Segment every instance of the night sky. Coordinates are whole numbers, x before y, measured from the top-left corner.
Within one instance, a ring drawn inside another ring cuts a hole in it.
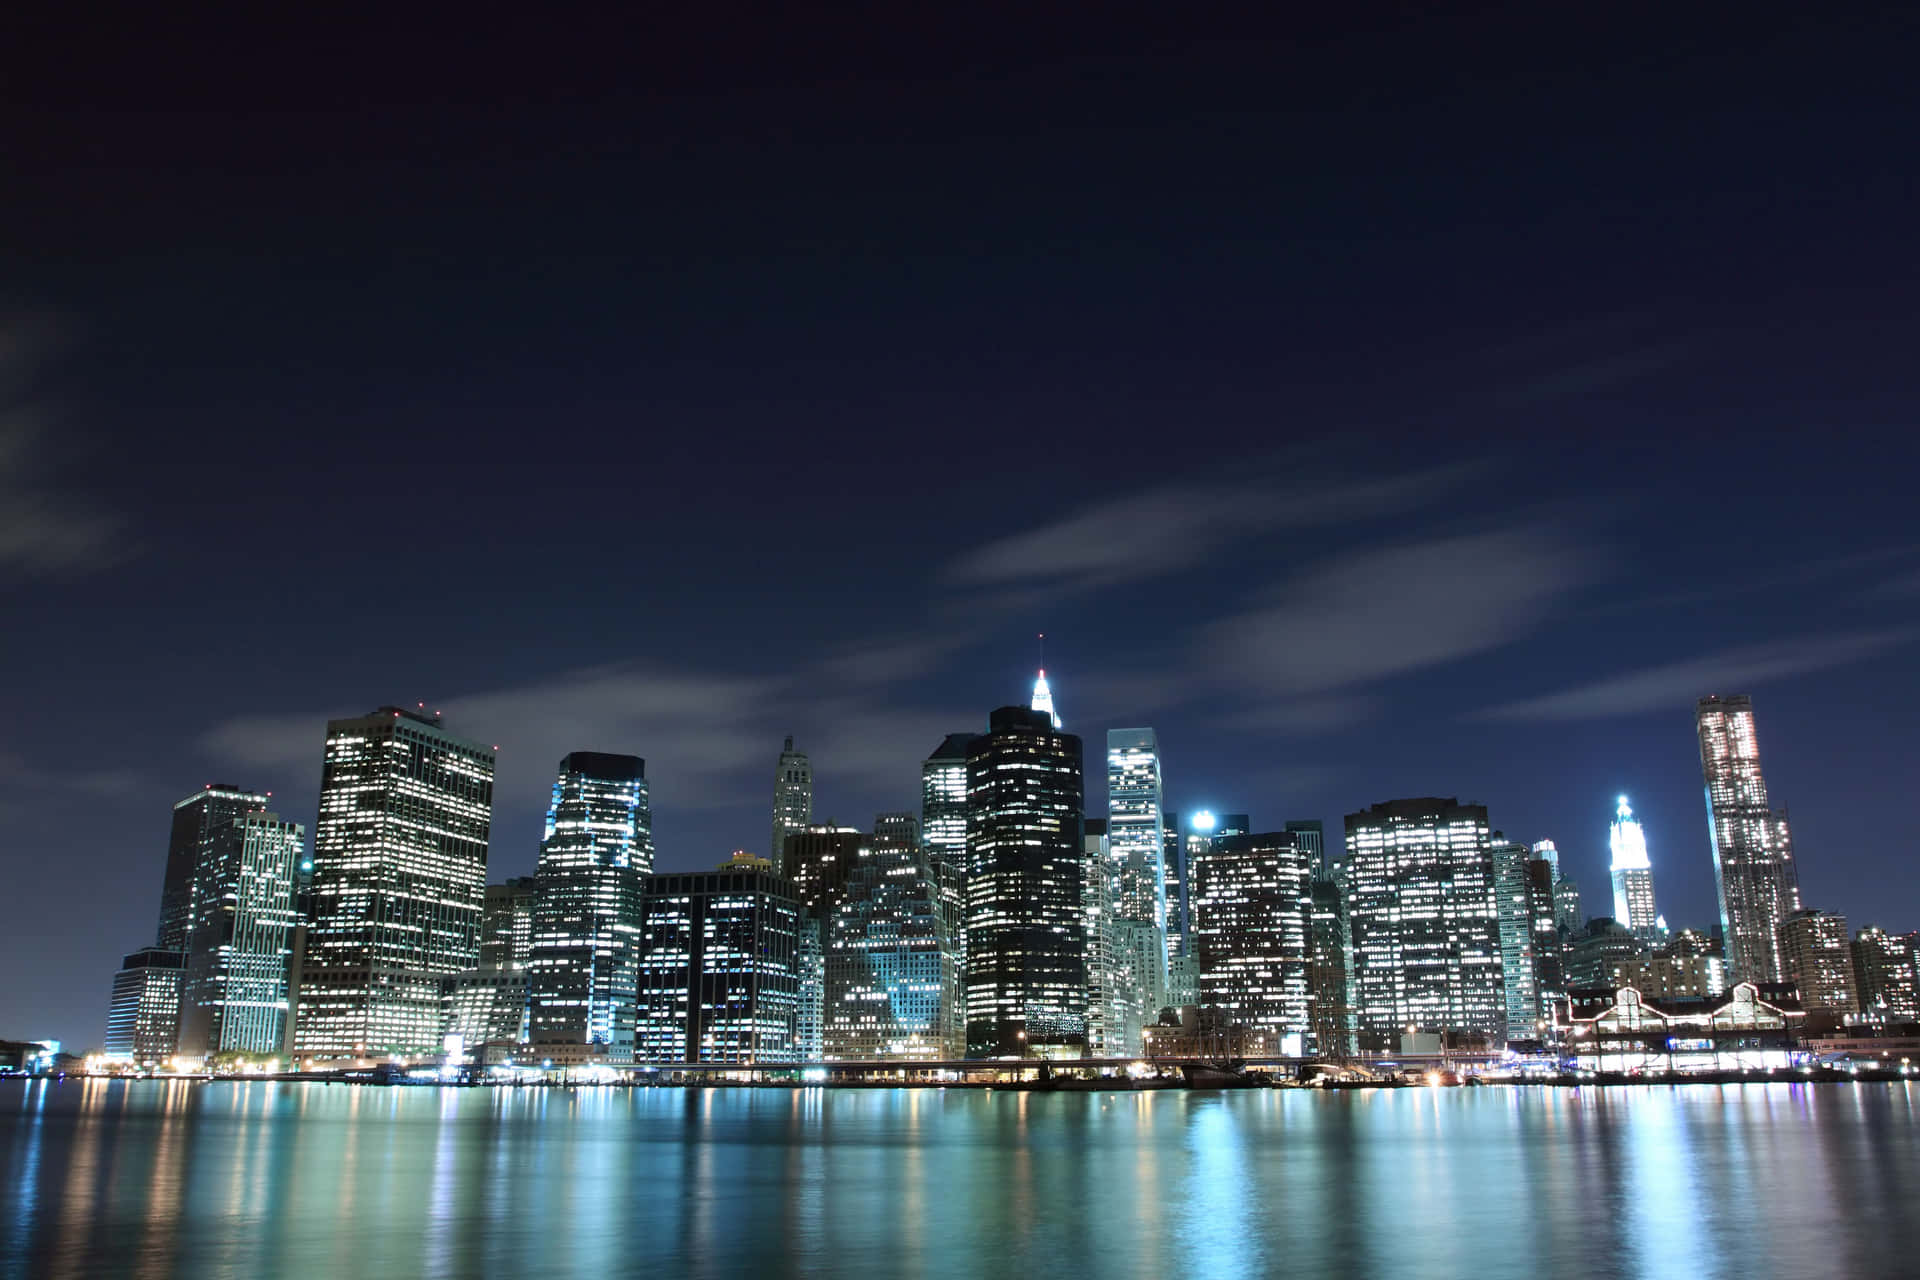
[[[212,779],[265,788],[312,832],[325,719],[418,700],[501,752],[490,879],[531,872],[554,764],[574,748],[645,756],[661,867],[690,869],[763,844],[782,735],[813,756],[817,819],[869,826],[876,809],[917,808],[919,759],[1029,690],[1041,630],[1060,714],[1098,762],[1107,728],[1151,724],[1164,744],[1169,806],[1251,812],[1257,829],[1424,793],[1484,801],[1509,836],[1557,841],[1593,915],[1610,911],[1605,842],[1614,794],[1628,792],[1646,821],[1660,905],[1674,926],[1708,926],[1716,911],[1691,702],[1705,692],[1752,692],[1769,786],[1792,811],[1806,901],[1893,929],[1920,928],[1910,804],[1919,760],[1920,521],[1916,517],[1920,190],[1910,23],[1701,9],[1542,20],[1524,10],[1302,18],[1261,30],[1092,27],[1082,17],[770,24],[741,15],[697,29],[197,28],[179,16],[79,33],[27,30],[5,89],[0,447],[0,1035],[98,1044],[119,956],[152,941],[171,803]]]

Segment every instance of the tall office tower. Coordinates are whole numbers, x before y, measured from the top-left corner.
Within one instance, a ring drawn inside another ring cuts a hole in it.
[[[1343,895],[1331,869],[1316,867],[1310,886],[1311,928],[1308,979],[1312,1049],[1318,1055],[1344,1059],[1356,1053],[1350,983],[1349,953],[1351,941]]]
[[[802,908],[797,943],[798,1008],[795,1047],[801,1061],[821,1061],[825,1052],[826,988],[826,963],[829,923],[836,909],[845,901],[849,880],[858,864],[870,851],[872,838],[856,829],[828,823],[809,825],[786,835],[779,870]]]
[[[368,715],[329,722],[313,852],[313,910],[302,967],[293,1049],[302,1058],[358,1058],[436,1054],[441,1048],[441,979],[473,968],[478,960],[494,776],[494,751],[449,734],[433,716],[384,706]]]
[[[1180,817],[1176,811],[1163,811],[1162,857],[1166,886],[1168,950],[1170,960],[1184,952],[1188,920],[1184,849],[1182,843]]]
[[[830,1060],[952,1060],[964,1055],[964,1026],[959,1013],[960,976],[955,963],[950,918],[944,906],[935,870],[921,841],[917,818],[911,813],[877,814],[871,845],[847,877],[844,898],[826,922],[823,1056]]]
[[[658,874],[647,878],[639,971],[640,995],[636,1058],[654,1062],[790,1063],[799,1060],[794,1038],[800,985],[796,967],[801,910],[787,881],[765,870],[746,867],[698,873]]]
[[[1780,926],[1780,946],[1786,979],[1799,988],[1801,1007],[1811,1022],[1823,1021],[1829,1026],[1839,1025],[1859,1013],[1859,1004],[1846,920],[1840,913],[1805,908],[1791,913]]]
[[[1523,844],[1506,840],[1496,831],[1491,845],[1502,968],[1506,1026],[1508,1039],[1534,1039],[1539,1035],[1540,995],[1539,973],[1536,961],[1534,899],[1528,869],[1533,859],[1529,847]]]
[[[1061,720],[1056,711],[1044,668],[1040,668],[1033,689],[1030,705],[1031,710],[1043,713],[1048,716],[1052,728],[1057,731],[1062,727]]]
[[[960,983],[957,1014],[964,1023],[966,955],[966,755],[973,733],[950,734],[922,763],[921,832],[940,890],[944,910],[950,921],[951,942]]]
[[[1715,870],[1730,979],[1734,981],[1775,982],[1787,980],[1778,927],[1801,906],[1796,867],[1785,814],[1771,809],[1759,759],[1751,699],[1746,694],[1700,698],[1695,709]]]
[[[1109,850],[1107,820],[1090,818],[1084,820],[1081,899],[1086,951],[1086,1035],[1089,1057],[1121,1056],[1125,1039],[1125,1015],[1118,999],[1118,976],[1114,970],[1118,943],[1113,925],[1119,916],[1118,881]]]
[[[776,867],[781,866],[785,839],[790,834],[806,829],[812,823],[813,783],[810,761],[806,754],[794,749],[793,739],[790,735],[785,738],[784,747],[777,766],[772,811],[772,828],[770,857]]]
[[[270,796],[217,782],[174,804],[156,943],[160,949],[185,952],[192,923],[194,878],[207,840],[217,828],[238,816],[265,811],[270,803]]]
[[[1857,1000],[1861,1013],[1870,1024],[1881,1028],[1920,1021],[1920,975],[1916,973],[1909,939],[1891,936],[1878,926],[1867,926],[1857,932],[1851,945]]]
[[[1566,966],[1567,981],[1570,989],[1589,990],[1613,990],[1624,984],[1623,972],[1637,963],[1646,952],[1628,928],[1609,917],[1591,917],[1575,937],[1569,950]]]
[[[1460,804],[1456,799],[1427,797],[1386,802],[1346,816],[1346,870],[1358,1027],[1362,1049],[1395,1051],[1409,1026],[1423,1031],[1462,1032],[1498,1037],[1504,1031],[1505,999],[1489,825],[1485,806]]]
[[[1083,787],[1081,739],[1056,731],[1047,712],[1009,706],[993,711],[988,733],[970,744],[968,758],[968,813],[967,1044],[969,1057],[1019,1056],[1084,1044],[1086,972],[1081,890]]]
[[[584,1046],[612,1061],[630,1060],[634,1042],[638,948],[644,881],[653,868],[650,799],[642,758],[579,750],[559,761],[536,874],[536,898],[528,958],[528,1039],[550,1058],[559,1046]]]
[[[1532,1035],[1514,1031],[1510,1020],[1509,1037],[1546,1038],[1558,1023],[1556,1012],[1566,1001],[1565,949],[1558,923],[1558,912],[1554,894],[1556,885],[1556,862],[1536,856],[1526,862],[1527,908],[1532,936],[1532,953],[1536,983],[1536,1027]]]
[[[165,1062],[175,1054],[181,1008],[185,957],[182,952],[150,947],[126,956],[113,982],[104,1049],[106,1056],[148,1068]]]
[[[1213,840],[1211,849],[1192,864],[1193,942],[1199,965],[1200,1004],[1221,1010],[1231,1023],[1258,1030],[1279,1053],[1298,1053],[1311,1026],[1310,985],[1313,865],[1302,840],[1293,832],[1235,834]]]
[[[1643,824],[1635,818],[1625,795],[1617,799],[1616,813],[1610,829],[1611,875],[1614,899],[1614,917],[1647,946],[1657,945],[1664,931],[1664,922],[1656,911],[1652,877]]]
[[[1296,835],[1312,860],[1316,874],[1327,867],[1327,855],[1325,847],[1324,824],[1320,819],[1306,820],[1287,820],[1282,828],[1287,832]]]
[[[503,882],[486,885],[484,893],[480,969],[516,971],[524,970],[530,953],[535,905],[537,896],[537,878],[532,876],[510,878]]]
[[[1134,996],[1149,1023],[1167,1000],[1167,893],[1164,860],[1164,819],[1162,801],[1162,773],[1156,736],[1151,728],[1109,730],[1107,737],[1108,831],[1109,853],[1118,874],[1122,917],[1148,927],[1150,932],[1143,942],[1146,969],[1133,977],[1139,988]]]
[[[197,1058],[224,1054],[277,1055],[284,1049],[292,936],[298,919],[296,904],[300,867],[305,858],[305,829],[268,812],[245,812],[218,826],[205,839],[195,879],[194,906],[189,930],[179,1036],[181,1054]]]

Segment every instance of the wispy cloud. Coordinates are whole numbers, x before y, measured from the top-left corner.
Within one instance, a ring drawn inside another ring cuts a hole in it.
[[[1218,485],[1170,485],[1090,506],[1062,520],[987,544],[953,561],[943,576],[949,585],[972,587],[1047,582],[1054,591],[1086,589],[1162,576],[1193,564],[1229,544],[1269,530],[1358,522],[1406,510],[1449,494],[1479,469],[1469,463],[1311,489],[1297,484],[1253,481]]]
[[[1511,644],[1542,622],[1562,597],[1590,581],[1601,567],[1597,554],[1544,527],[1446,537],[1340,556],[1272,592],[1268,606],[1210,625],[1204,643],[1218,677],[1282,699],[1301,699],[1363,685]]]
[[[1802,638],[1728,650],[1720,653],[1626,673],[1550,695],[1524,700],[1483,711],[1474,718],[1509,721],[1547,721],[1601,718],[1686,707],[1706,693],[1741,689],[1766,682],[1873,658],[1911,641],[1920,633],[1910,628]]]
[[[37,388],[36,379],[49,339],[46,324],[28,316],[0,314],[0,573],[37,578],[77,576],[109,566],[128,554],[122,521],[57,484],[49,447],[54,410]]]
[[[103,798],[126,796],[142,790],[150,785],[149,780],[133,770],[49,770],[34,765],[16,753],[0,752],[0,788]]]

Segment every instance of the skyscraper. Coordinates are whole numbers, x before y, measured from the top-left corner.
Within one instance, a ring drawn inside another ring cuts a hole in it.
[[[958,1015],[964,1024],[966,953],[967,799],[966,764],[967,750],[975,734],[949,734],[922,763],[921,833],[950,924],[951,944],[959,977]]]
[[[1303,840],[1294,832],[1236,834],[1214,840],[1209,850],[1192,863],[1193,946],[1199,963],[1200,1005],[1221,1010],[1232,1024],[1256,1029],[1279,1051],[1298,1053],[1312,1025],[1309,974],[1312,957],[1312,860]]]
[[[1611,876],[1614,899],[1614,918],[1646,946],[1657,945],[1664,930],[1664,923],[1656,911],[1652,877],[1643,825],[1634,815],[1625,795],[1618,797],[1615,816],[1610,829]]]
[[[1346,816],[1346,873],[1360,1048],[1397,1051],[1401,1034],[1410,1029],[1498,1036],[1504,1034],[1506,1005],[1489,825],[1485,806],[1460,804],[1456,799],[1428,797],[1387,802]]]
[[[192,923],[194,879],[206,842],[214,830],[234,818],[247,813],[264,812],[271,800],[268,795],[216,782],[175,804],[166,861],[156,945],[161,949],[185,952]]]
[[[1107,734],[1108,852],[1117,874],[1120,917],[1147,928],[1141,947],[1146,963],[1142,970],[1130,975],[1136,989],[1127,995],[1139,1008],[1142,1022],[1151,1022],[1167,996],[1166,954],[1167,897],[1164,858],[1164,817],[1162,809],[1162,774],[1156,736],[1151,728],[1112,729]]]
[[[795,750],[793,736],[787,735],[777,766],[772,811],[772,827],[770,857],[776,868],[782,865],[784,842],[787,835],[803,830],[812,823],[813,781],[809,759],[806,754]]]
[[[1845,917],[1839,913],[1813,909],[1801,909],[1790,914],[1780,927],[1780,947],[1787,980],[1798,986],[1801,1006],[1810,1024],[1836,1027],[1854,1016],[1859,1008],[1853,961]]]
[[[194,881],[194,901],[188,937],[179,1040],[181,1053],[195,1058],[223,1054],[276,1055],[283,1049],[288,1007],[290,945],[297,921],[296,898],[305,848],[305,828],[268,812],[250,811],[233,816],[206,836]]]
[[[483,928],[480,953],[480,967],[484,969],[511,971],[524,971],[530,953],[537,881],[534,876],[522,876],[487,885],[484,892],[483,907]]]
[[[1005,706],[991,713],[989,733],[974,740],[968,751],[968,825],[967,1050],[971,1057],[1015,1056],[1084,1042],[1086,985],[1084,922],[1081,903],[1083,787],[1081,739],[1057,731],[1048,712]]]
[[[799,1060],[795,1039],[798,992],[796,948],[801,912],[788,882],[768,871],[746,866],[703,873],[653,875],[647,879],[640,963],[640,1006],[636,1056],[646,1061],[685,1062],[789,1063]]]
[[[558,1046],[585,1046],[615,1062],[632,1058],[636,1012],[638,948],[645,878],[653,867],[650,797],[641,757],[580,751],[562,758],[554,783],[536,877],[536,898],[527,960],[529,1039],[549,1057],[567,1053]]]
[[[883,813],[876,817],[874,835],[846,879],[843,898],[826,920],[823,1055],[828,1059],[950,1060],[964,1054],[964,1027],[959,1015],[960,976],[955,964],[950,919],[942,903],[935,871],[920,839],[917,821],[912,813]]]
[[[1061,720],[1056,711],[1044,668],[1038,671],[1031,698],[1030,709],[1047,715],[1053,729],[1057,731],[1061,728]]]
[[[313,854],[313,913],[301,975],[294,1048],[302,1058],[359,1058],[434,1054],[440,1050],[442,1023],[441,978],[474,968],[478,959],[494,778],[494,751],[452,735],[433,716],[384,706],[368,715],[329,722]]]
[[[1509,1039],[1536,1039],[1540,1014],[1539,972],[1536,962],[1536,941],[1533,886],[1528,873],[1533,854],[1526,845],[1506,840],[1496,832],[1491,850],[1493,864],[1502,966],[1505,1015]]]
[[[164,1063],[175,1053],[181,1005],[185,956],[180,952],[150,946],[127,956],[113,983],[104,1048],[105,1055],[146,1067]]]
[[[1166,810],[1163,814],[1163,851],[1162,856],[1166,885],[1168,947],[1170,962],[1173,957],[1184,953],[1188,922],[1188,899],[1180,816],[1176,811]]]
[[[1308,981],[1313,1052],[1325,1056],[1347,1058],[1356,1052],[1354,1032],[1349,960],[1351,940],[1343,892],[1334,867],[1317,866],[1311,884],[1311,930]]]
[[[1700,698],[1695,710],[1727,962],[1730,981],[1776,982],[1787,980],[1778,927],[1802,905],[1786,814],[1772,810],[1760,764],[1751,699],[1744,694]]]
[[[1881,1028],[1920,1021],[1920,975],[1915,972],[1912,937],[1892,937],[1878,926],[1867,926],[1857,932],[1851,946],[1858,1004],[1862,1014],[1870,1024]]]

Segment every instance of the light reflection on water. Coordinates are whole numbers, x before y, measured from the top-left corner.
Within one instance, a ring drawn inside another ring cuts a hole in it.
[[[542,1274],[695,1276],[1114,1277],[1319,1275],[1537,1277],[1550,1265],[1592,1277],[1902,1275],[1920,1272],[1920,1150],[1915,1123],[1920,1086],[1752,1086],[1610,1089],[1416,1089],[1321,1095],[1306,1092],[1043,1094],[894,1090],[449,1090],[277,1084],[72,1081],[0,1084],[0,1277]]]

